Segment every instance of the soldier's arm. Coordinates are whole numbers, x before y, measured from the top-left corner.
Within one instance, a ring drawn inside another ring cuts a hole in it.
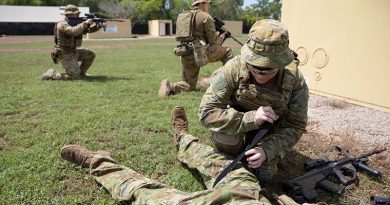
[[[94,22],[90,27],[89,26],[86,32],[88,33],[92,33],[97,31],[101,29],[102,27],[102,23],[98,23]]]
[[[207,15],[207,16],[203,21],[205,28],[205,32],[208,43],[212,45],[217,43],[217,34],[215,26],[214,21],[210,15]]]
[[[231,98],[234,90],[238,87],[240,71],[240,59],[237,57],[230,61],[223,67],[219,69],[213,74],[210,86],[205,93],[202,99],[199,110],[198,115],[201,123],[211,131],[216,132],[230,134],[235,134],[250,131],[258,128],[254,121],[254,111],[244,112],[240,112],[228,106],[233,104]]]
[[[84,22],[72,27],[68,23],[64,22],[59,22],[57,26],[58,31],[66,34],[72,36],[77,36],[81,35],[86,31],[88,24]]]
[[[293,147],[299,140],[304,132],[306,132],[307,118],[307,106],[308,102],[309,94],[308,88],[301,73],[298,70],[297,79],[293,89],[292,95],[288,104],[288,111],[287,115],[281,118],[276,124],[273,133],[265,137],[258,145],[264,149],[266,153],[267,157],[267,161],[273,160],[277,157],[283,158]]]

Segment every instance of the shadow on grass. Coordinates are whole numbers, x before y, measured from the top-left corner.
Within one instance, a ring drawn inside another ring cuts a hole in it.
[[[181,165],[190,172],[191,172],[192,176],[193,175],[197,182],[202,185],[203,190],[206,190],[207,188],[203,180],[201,175],[198,170],[190,168],[189,166],[188,168],[188,165],[182,162],[180,162]]]
[[[94,76],[88,76],[81,78],[81,80],[89,82],[107,82],[111,81],[126,80],[131,80],[131,78],[125,77],[108,76],[100,75],[96,75]]]

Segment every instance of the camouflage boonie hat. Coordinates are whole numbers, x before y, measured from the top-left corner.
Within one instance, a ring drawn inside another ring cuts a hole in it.
[[[294,57],[293,53],[289,47],[289,37],[287,29],[283,24],[278,21],[269,19],[265,19],[256,22],[251,28],[249,32],[249,38],[246,43],[241,49],[241,55],[245,62],[252,65],[257,67],[276,68],[282,68],[289,64],[293,61]]]
[[[66,6],[64,10],[65,10],[65,15],[72,14],[79,14],[80,12],[77,6],[69,4],[69,5]]]
[[[192,4],[192,6],[194,6],[200,3],[208,3],[206,2],[211,3],[212,3],[211,0],[195,0]]]

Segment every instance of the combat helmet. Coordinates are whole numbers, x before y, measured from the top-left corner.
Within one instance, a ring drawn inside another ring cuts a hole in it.
[[[65,15],[72,14],[79,14],[80,12],[77,6],[71,4],[67,5],[64,9],[65,11]]]
[[[195,6],[200,3],[208,3],[206,2],[211,3],[212,3],[211,0],[194,0],[192,4],[192,6]]]
[[[289,47],[289,37],[287,29],[282,23],[276,20],[269,19],[265,19],[254,22],[255,23],[251,28],[249,32],[249,37],[247,41],[241,49],[241,56],[245,62],[254,66],[260,67],[273,68],[282,68],[289,64],[293,61],[294,57],[293,53]]]

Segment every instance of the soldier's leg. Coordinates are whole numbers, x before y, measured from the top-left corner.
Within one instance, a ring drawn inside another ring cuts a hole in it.
[[[147,178],[129,168],[117,164],[113,159],[108,156],[96,155],[91,159],[90,171],[96,181],[102,185],[106,189],[107,189],[114,199],[119,202],[132,202],[135,204],[178,204],[183,198],[188,198],[191,194],[177,190],[166,185]]]
[[[193,55],[192,53],[189,55],[181,56],[182,70],[182,81],[176,83],[175,82],[173,86],[174,88],[174,92],[176,93],[184,91],[192,91],[196,89],[196,86],[198,78],[200,67],[196,65],[196,63]],[[189,84],[189,88],[187,87]]]
[[[78,79],[80,76],[81,71],[78,63],[77,60],[76,52],[72,51],[62,51],[59,56],[59,59],[65,71],[65,74],[61,75],[64,77],[62,78],[71,79]]]
[[[227,155],[223,155],[217,151],[217,150],[210,146],[198,143],[198,139],[189,134],[188,133],[188,121],[185,112],[184,108],[180,107],[173,107],[171,114],[171,122],[173,126],[173,140],[175,143],[178,150],[178,159],[182,162],[186,164],[191,168],[197,169],[204,178],[206,180],[205,183],[208,188],[211,188],[211,184],[210,182],[215,180],[218,175],[228,164],[232,162],[232,157],[228,157]],[[252,185],[259,188],[256,177],[251,173],[247,170],[243,168],[238,168],[232,172],[239,172],[243,175],[248,177],[247,181],[255,182]],[[227,177],[222,181],[227,181],[228,177]]]
[[[222,61],[223,65],[227,62],[234,57],[232,51],[232,49],[228,47],[224,47],[216,44],[209,47],[209,57],[208,55],[209,62],[213,62]]]
[[[219,174],[228,164],[232,162],[231,158],[216,151],[213,147],[199,143],[198,144],[198,139],[189,134],[184,133],[179,135],[177,140],[178,144],[178,160],[186,164],[191,168],[197,169],[203,177],[204,182],[208,189],[211,189],[215,179]],[[218,183],[214,189],[224,192],[231,192],[237,191],[249,198],[259,200],[260,204],[271,204],[268,200],[261,192],[262,190],[256,177],[256,176],[249,171],[240,163],[239,163],[235,169],[230,172],[227,176]]]
[[[71,78],[64,73],[61,73],[50,68],[51,69],[48,69],[45,73],[40,76],[41,80],[66,80]]]
[[[197,66],[192,52],[191,54],[183,56],[181,56],[182,72],[182,80],[178,82],[171,83],[166,79],[162,80],[160,86],[158,94],[160,96],[164,96],[173,95],[182,92],[188,92],[192,91],[196,89],[197,81],[200,67]]]
[[[78,61],[81,61],[80,68],[80,75],[85,75],[88,69],[89,69],[93,62],[96,56],[95,52],[92,51],[88,49],[84,48],[78,48],[77,50],[76,48],[76,53]]]

